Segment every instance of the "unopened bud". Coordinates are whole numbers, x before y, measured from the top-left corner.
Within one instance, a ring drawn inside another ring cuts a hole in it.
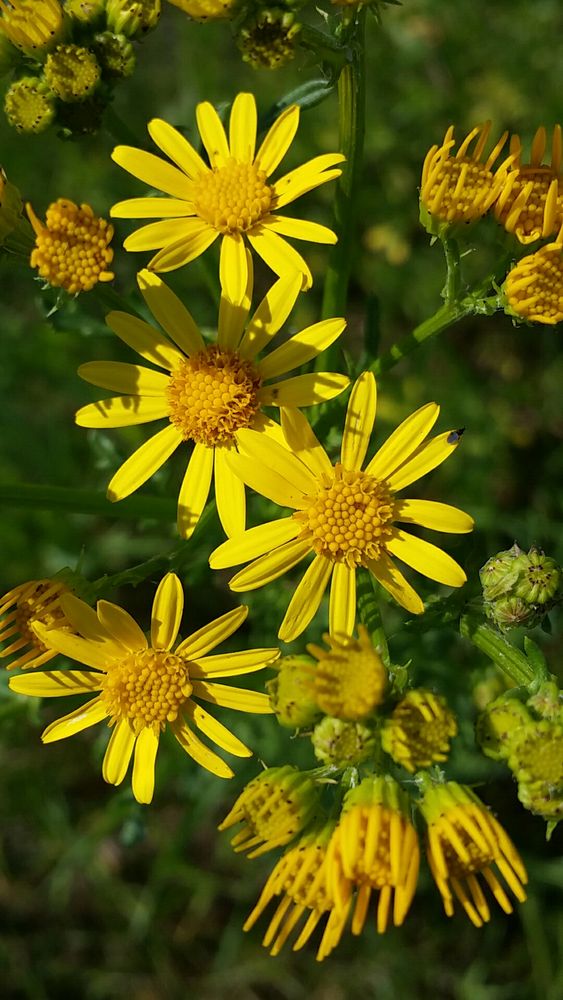
[[[320,712],[315,700],[313,683],[314,673],[314,661],[308,656],[287,656],[281,658],[274,666],[278,674],[266,684],[272,708],[281,726],[293,729],[310,726],[318,717]]]
[[[315,727],[311,740],[316,757],[322,763],[345,767],[355,765],[367,759],[373,752],[375,745],[375,738],[372,731],[360,723],[347,722],[326,716]]]
[[[107,76],[123,78],[131,75],[134,71],[136,59],[132,42],[124,34],[118,35],[109,32],[101,32],[94,37],[94,49],[98,60],[102,69]]]
[[[115,34],[121,34],[133,39],[138,39],[158,25],[161,12],[161,0],[107,0],[106,13],[107,27]]]

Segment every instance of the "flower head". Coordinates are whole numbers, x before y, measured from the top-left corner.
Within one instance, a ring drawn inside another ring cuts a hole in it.
[[[122,34],[130,38],[140,38],[147,32],[155,28],[158,23],[161,13],[161,0],[107,0],[106,7],[106,15],[108,28],[116,34]]]
[[[293,594],[278,636],[288,642],[296,638],[313,619],[331,577],[329,628],[332,636],[353,634],[356,606],[356,568],[364,565],[401,606],[419,615],[424,609],[422,601],[391,560],[395,556],[428,577],[449,586],[461,586],[467,577],[457,563],[439,548],[397,526],[402,522],[454,533],[471,531],[474,523],[469,515],[448,505],[425,500],[397,498],[396,494],[451,456],[460,441],[460,432],[449,431],[425,441],[440,412],[436,403],[428,403],[405,420],[362,470],[375,418],[376,386],[372,373],[364,372],[355,384],[349,400],[339,462],[334,466],[303,415],[297,410],[283,410],[281,420],[289,450],[248,430],[239,433],[242,452],[228,456],[232,470],[255,490],[284,507],[294,508],[293,514],[253,528],[218,547],[210,556],[210,566],[219,569],[254,560],[229,581],[234,591],[254,589],[277,578],[311,554],[313,559]]]
[[[371,756],[376,747],[376,738],[374,732],[366,726],[358,722],[351,722],[329,716],[325,716],[315,727],[311,736],[311,741],[316,758],[322,763],[334,765],[341,768],[357,765]]]
[[[0,652],[0,659],[15,657],[5,665],[8,669],[21,668],[25,669],[39,667],[57,655],[36,633],[34,627],[37,622],[47,629],[55,628],[71,630],[71,626],[62,607],[61,598],[70,592],[67,586],[58,580],[50,579],[29,581],[14,588],[0,599],[0,643],[9,643]]]
[[[413,689],[406,694],[397,705],[390,716],[384,721],[381,734],[382,747],[396,762],[412,773],[418,770],[446,760],[450,749],[450,739],[457,734],[457,723],[444,698],[424,689]]]
[[[530,163],[523,165],[521,140],[518,135],[512,136],[510,145],[513,158],[510,171],[505,175],[502,190],[495,205],[495,215],[509,233],[514,234],[521,244],[528,244],[556,233],[563,224],[563,179],[561,175],[562,145],[562,131],[560,125],[555,125],[553,132],[550,164],[543,164],[547,143],[547,133],[543,125],[537,129],[532,145]]]
[[[36,636],[51,649],[83,664],[86,669],[57,670],[10,678],[10,688],[22,694],[39,697],[84,694],[92,695],[91,701],[47,726],[41,738],[47,743],[66,738],[104,720],[113,728],[103,763],[103,778],[116,786],[123,781],[134,753],[132,785],[136,801],[148,804],[153,798],[155,762],[161,732],[169,726],[184,751],[203,767],[222,778],[233,777],[232,769],[195,734],[195,728],[223,750],[240,757],[251,756],[251,751],[199,704],[199,700],[241,711],[256,713],[272,712],[266,694],[215,683],[219,679],[261,670],[278,656],[278,649],[257,649],[207,656],[218,644],[233,634],[246,618],[247,607],[239,607],[204,626],[176,645],[185,599],[179,578],[168,572],[159,585],[152,606],[150,645],[143,631],[125,610],[107,601],[98,601],[97,612],[71,594],[61,599],[62,609],[76,634],[35,623]]]
[[[119,312],[110,313],[106,320],[116,334],[143,357],[166,372],[131,364],[96,362],[81,366],[79,375],[94,384],[126,394],[82,407],[76,418],[81,427],[124,427],[166,417],[168,424],[147,441],[118,470],[107,487],[110,500],[120,500],[141,486],[183,442],[194,446],[178,499],[178,530],[186,538],[192,534],[208,496],[213,473],[220,520],[229,536],[245,530],[245,494],[241,480],[232,472],[226,458],[238,446],[240,434],[250,427],[270,441],[283,439],[280,427],[262,412],[262,406],[310,405],[338,394],[348,385],[348,378],[337,374],[315,373],[278,381],[279,377],[316,356],[344,330],[344,319],[324,320],[296,334],[260,361],[257,356],[268,345],[285,321],[300,290],[300,277],[294,272],[277,281],[249,320],[252,285],[251,270],[244,302],[236,308],[223,295],[219,313],[217,342],[207,345],[187,309],[157,276],[145,270],[137,276],[141,291],[156,320],[164,327],[166,335],[138,318]]]
[[[326,650],[314,644],[308,644],[308,651],[319,661],[312,677],[312,686],[318,707],[329,716],[345,720],[360,720],[370,715],[376,706],[381,703],[387,680],[387,675],[380,657],[374,648],[365,626],[359,625],[358,630],[359,638],[325,635],[324,639],[330,648]]]
[[[8,123],[18,131],[25,133],[40,133],[50,126],[55,116],[55,101],[54,96],[45,82],[40,78],[33,76],[26,76],[20,78],[11,84],[6,93],[4,101],[4,109]]]
[[[422,813],[428,825],[428,860],[434,878],[441,895],[446,914],[452,917],[454,910],[454,893],[474,926],[479,927],[490,920],[490,910],[477,876],[481,874],[504,913],[512,913],[512,905],[492,866],[497,868],[508,887],[519,902],[526,900],[524,887],[528,879],[523,864],[514,846],[505,831],[490,812],[470,789],[454,782],[427,787],[419,804]]]
[[[125,240],[125,249],[135,251],[158,250],[148,265],[154,271],[168,271],[186,264],[204,252],[217,238],[221,237],[221,282],[226,295],[235,305],[243,301],[248,280],[248,265],[245,240],[279,276],[293,269],[300,272],[304,288],[311,287],[312,277],[305,261],[285,240],[285,236],[322,243],[334,243],[337,239],[332,231],[321,225],[279,215],[277,211],[307,192],[339,176],[343,155],[334,153],[316,157],[272,183],[270,179],[292,142],[299,124],[299,108],[293,105],[285,109],[272,126],[256,153],[257,115],[255,99],[251,94],[240,93],[236,98],[231,109],[228,140],[216,110],[209,102],[200,103],[196,110],[197,123],[209,161],[208,166],[187,139],[163,120],[153,119],[147,128],[156,145],[175,165],[150,153],[127,146],[117,146],[112,155],[115,161],[134,176],[173,197],[169,198],[136,198],[113,205],[111,215],[122,218],[159,218],[163,220],[142,227]]]
[[[273,710],[280,725],[292,729],[311,725],[320,715],[311,682],[311,668],[314,662],[307,656],[282,656],[275,664],[276,676],[266,684]]]
[[[203,21],[232,18],[235,10],[238,5],[238,0],[169,0],[167,1],[182,10],[195,20]]]
[[[60,45],[48,56],[45,64],[44,73],[45,80],[52,92],[64,102],[82,101],[94,91],[100,80],[101,70],[95,55],[90,49],[72,44]]]
[[[558,718],[553,720],[547,719],[536,720],[530,719],[514,733],[508,747],[508,765],[518,783],[518,798],[527,809],[549,821],[559,821],[563,819],[563,707]]]
[[[242,54],[242,59],[256,69],[276,69],[292,60],[295,55],[297,37],[301,29],[301,24],[295,20],[295,15],[286,9],[275,7],[266,7],[250,14],[239,26],[236,37],[236,43]]]
[[[48,207],[45,225],[38,218],[28,203],[27,211],[36,236],[36,245],[32,252],[30,263],[51,286],[63,288],[71,294],[91,290],[97,283],[111,281],[115,275],[108,268],[113,258],[113,250],[109,247],[113,234],[113,227],[104,219],[95,215],[89,204],[78,205],[67,199],[60,198]]]
[[[483,162],[483,155],[490,135],[491,121],[482,126],[475,126],[465,138],[453,156],[455,144],[453,125],[448,128],[441,146],[433,145],[426,156],[423,167],[420,193],[421,219],[431,233],[438,234],[442,226],[472,222],[482,217],[493,204],[501,191],[512,156],[507,157],[494,172],[493,167],[506,141],[508,133],[504,133]]]
[[[248,851],[248,858],[255,858],[270,850],[288,843],[307,826],[318,808],[318,799],[314,782],[308,775],[291,766],[267,768],[247,785],[228,814],[219,826],[219,830],[225,830],[238,823],[243,823],[242,828],[230,842],[236,852]]]
[[[523,257],[510,271],[503,286],[507,304],[506,312],[532,322],[554,325],[563,321],[563,225],[555,241],[542,247],[534,253]]]
[[[106,0],[65,0],[64,7],[67,14],[75,20],[80,22],[87,23],[95,22],[103,16],[106,6]]]
[[[63,13],[60,3],[56,0],[0,0],[0,31],[11,41],[13,45],[30,55],[35,55],[48,49],[58,37],[62,29]]]

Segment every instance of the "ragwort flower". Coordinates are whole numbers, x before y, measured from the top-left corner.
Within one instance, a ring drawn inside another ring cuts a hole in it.
[[[113,259],[113,251],[109,245],[113,236],[113,227],[104,219],[95,215],[90,205],[84,203],[79,206],[68,199],[59,198],[48,207],[45,224],[37,217],[30,204],[26,206],[28,215],[36,236],[36,243],[29,262],[52,287],[61,287],[71,294],[89,291],[99,282],[113,281],[114,273],[108,269]]]
[[[510,314],[514,314],[530,322],[554,325],[563,321],[563,225],[555,241],[542,247],[534,253],[523,257],[512,269],[505,280],[504,289],[507,305],[506,311]]]
[[[521,244],[528,244],[556,233],[563,223],[563,179],[561,173],[562,149],[562,131],[560,125],[555,125],[553,132],[550,165],[542,163],[548,141],[545,127],[541,126],[537,129],[532,144],[530,163],[522,166],[521,159],[522,148],[519,136],[514,134],[511,139],[511,151],[514,157],[514,163],[505,178],[502,190],[495,205],[495,215],[507,231],[514,234]]]
[[[262,406],[304,406],[332,398],[345,388],[349,379],[336,373],[310,373],[279,381],[278,377],[311,359],[336,339],[346,325],[343,319],[325,320],[304,329],[258,362],[257,354],[269,344],[286,319],[300,290],[300,277],[295,271],[277,280],[248,321],[252,289],[252,267],[249,253],[248,285],[243,303],[237,308],[223,296],[220,304],[217,343],[207,345],[187,309],[159,277],[144,269],[138,276],[140,289],[151,312],[167,333],[167,337],[144,321],[121,311],[108,314],[107,323],[124,342],[165,372],[118,362],[94,362],[81,366],[79,374],[93,384],[127,394],[87,405],[77,412],[76,421],[82,426],[99,428],[130,426],[166,417],[168,423],[132,454],[115,474],[108,487],[109,500],[119,500],[131,494],[154,474],[183,442],[191,442],[194,446],[180,491],[178,505],[178,530],[186,539],[192,534],[207,500],[213,475],[219,516],[227,535],[242,533],[245,525],[245,494],[243,482],[232,471],[226,458],[237,447],[242,430],[251,427],[269,439],[284,440],[280,426],[262,412]]]
[[[122,218],[161,218],[161,221],[144,226],[125,240],[125,249],[133,251],[158,250],[147,267],[159,272],[175,269],[196,258],[221,236],[221,275],[224,292],[235,304],[243,300],[248,270],[245,240],[280,277],[290,270],[300,271],[304,289],[312,284],[311,273],[303,258],[283,237],[326,243],[336,243],[336,235],[324,225],[278,215],[278,211],[305,193],[339,176],[343,156],[337,153],[318,156],[271,183],[270,178],[292,143],[299,123],[299,106],[287,107],[273,124],[256,153],[257,115],[255,99],[251,94],[241,93],[236,97],[231,110],[228,140],[216,109],[208,101],[198,104],[196,114],[199,131],[209,159],[209,167],[185,137],[164,121],[154,118],[148,125],[149,133],[158,147],[176,166],[150,153],[129,146],[117,146],[112,155],[115,162],[139,179],[173,197],[169,198],[136,198],[113,205],[111,215]]]
[[[61,33],[63,21],[63,12],[59,0],[0,0],[0,31],[9,39],[12,44],[27,54],[33,56],[48,49]]]
[[[439,414],[438,404],[428,403],[405,420],[362,470],[375,418],[377,388],[372,373],[364,372],[355,384],[348,405],[339,463],[333,465],[304,416],[297,410],[282,410],[282,424],[289,449],[247,430],[238,434],[243,453],[228,455],[233,471],[256,491],[295,513],[250,529],[220,545],[210,556],[210,567],[220,570],[252,559],[251,564],[231,578],[230,587],[237,592],[254,589],[274,580],[311,554],[315,556],[293,594],[278,636],[288,643],[297,637],[314,617],[330,579],[329,633],[352,635],[356,609],[356,569],[364,565],[399,604],[417,615],[425,610],[422,601],[392,561],[395,556],[429,578],[457,588],[467,579],[461,567],[442,550],[397,526],[400,521],[446,532],[463,533],[473,529],[472,517],[449,505],[418,499],[397,499],[396,493],[442,463],[457,447],[461,433],[452,430],[425,441]]]
[[[179,744],[196,762],[219,777],[230,778],[234,774],[224,760],[206,746],[195,733],[195,728],[222,749],[241,758],[252,755],[249,749],[199,704],[199,700],[245,712],[271,713],[268,695],[216,683],[218,679],[260,670],[278,657],[278,649],[257,649],[207,656],[212,649],[235,632],[247,616],[247,607],[238,607],[204,626],[175,646],[183,612],[184,598],[181,582],[175,574],[169,572],[159,584],[152,607],[150,644],[136,621],[123,609],[107,601],[98,601],[97,612],[71,594],[61,600],[63,611],[77,634],[34,624],[39,639],[54,650],[85,665],[86,669],[39,672],[10,678],[10,687],[18,693],[39,697],[85,694],[94,695],[88,703],[50,724],[41,736],[44,743],[63,739],[105,720],[113,729],[103,761],[103,778],[116,786],[123,781],[134,754],[132,785],[134,797],[141,803],[149,803],[153,798],[156,756],[161,732],[169,725]]]
[[[46,628],[67,628],[70,632],[71,628],[62,608],[61,598],[70,592],[68,587],[60,581],[52,579],[31,580],[17,586],[0,598],[0,643],[8,643],[0,652],[0,659],[15,657],[6,665],[8,669],[21,668],[26,669],[41,666],[55,656],[56,652],[43,642],[35,632],[34,625],[38,622]]]
[[[381,745],[394,761],[412,773],[420,769],[430,767],[431,763],[445,762],[450,750],[450,741],[457,733],[457,722],[443,697],[427,690],[418,688],[408,691],[394,709],[391,715],[383,721],[381,732]]]

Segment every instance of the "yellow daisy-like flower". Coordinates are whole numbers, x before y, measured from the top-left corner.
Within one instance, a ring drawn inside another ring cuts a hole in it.
[[[406,694],[397,705],[389,718],[384,720],[381,731],[381,745],[394,761],[412,773],[420,769],[430,767],[431,763],[445,762],[450,750],[450,739],[457,734],[457,723],[444,698],[425,689],[413,689]]]
[[[454,893],[474,926],[480,927],[490,919],[490,910],[477,877],[480,873],[504,912],[512,913],[512,904],[491,866],[496,866],[508,887],[519,902],[525,901],[526,895],[523,887],[527,881],[526,871],[514,845],[500,824],[471,790],[454,782],[427,787],[419,806],[428,826],[428,860],[434,879],[442,897],[446,914],[452,917],[454,910]]]
[[[0,0],[0,30],[10,41],[13,45],[32,55],[44,51],[54,42],[61,32],[63,20],[63,12],[59,0]]]
[[[10,678],[10,688],[19,693],[40,698],[91,693],[91,701],[47,726],[41,738],[46,743],[63,739],[105,720],[113,729],[103,761],[103,778],[114,786],[123,782],[133,755],[132,789],[137,802],[149,803],[153,798],[156,756],[161,732],[169,725],[179,744],[196,762],[219,777],[230,778],[234,773],[225,761],[203,743],[193,729],[197,729],[220,748],[236,756],[247,757],[252,752],[194,699],[248,713],[271,713],[268,697],[264,694],[216,683],[218,679],[260,670],[278,657],[278,649],[257,649],[207,656],[219,643],[231,636],[246,618],[248,608],[241,606],[210,622],[175,646],[185,604],[182,586],[176,574],[168,573],[159,584],[152,607],[150,644],[136,621],[123,609],[107,601],[98,601],[97,612],[71,594],[61,599],[62,608],[77,635],[35,623],[36,635],[50,648],[83,664],[88,669],[41,672]]]
[[[70,592],[67,586],[59,581],[50,579],[28,581],[12,589],[0,599],[0,643],[10,643],[0,651],[0,659],[16,657],[6,665],[8,669],[20,668],[27,669],[41,666],[56,655],[56,651],[47,646],[38,636],[33,627],[38,622],[48,629],[54,627],[72,629],[61,606],[61,598]]]
[[[47,209],[45,225],[37,217],[30,204],[26,206],[29,218],[36,235],[36,244],[31,254],[30,263],[51,286],[63,288],[71,294],[89,291],[99,282],[113,281],[114,273],[108,269],[113,259],[113,251],[109,245],[113,236],[113,227],[104,219],[95,215],[91,207],[85,203],[79,206],[68,199],[60,198]]]
[[[523,257],[510,271],[505,281],[504,288],[509,313],[515,314],[531,322],[554,325],[563,321],[563,225],[556,241],[542,247],[534,253]]]
[[[558,231],[563,222],[563,178],[561,174],[562,150],[562,131],[560,125],[556,125],[553,130],[550,165],[543,163],[547,142],[547,132],[543,126],[538,128],[533,139],[530,164],[521,165],[522,148],[519,136],[514,134],[511,139],[511,149],[514,159],[513,166],[505,177],[502,190],[495,205],[495,215],[509,233],[513,233],[522,244],[528,244],[549,236]]]
[[[484,125],[474,127],[465,138],[454,155],[452,155],[455,144],[453,125],[448,128],[441,146],[433,145],[427,154],[423,166],[420,194],[420,200],[423,219],[430,231],[446,224],[469,223],[482,217],[495,202],[505,182],[507,171],[514,157],[510,155],[493,171],[493,167],[507,139],[508,131],[503,134],[486,159],[481,160],[490,135],[491,121]],[[475,145],[470,149],[475,139]]]
[[[158,147],[176,166],[152,154],[132,147],[117,146],[112,155],[115,162],[139,179],[173,197],[169,198],[136,198],[113,205],[111,215],[122,218],[161,218],[161,221],[144,226],[125,240],[125,249],[133,251],[158,250],[147,267],[158,272],[174,270],[197,257],[221,236],[221,280],[225,295],[235,303],[242,301],[247,284],[248,269],[245,240],[276,274],[282,276],[292,269],[301,272],[304,289],[310,287],[313,278],[302,256],[283,238],[288,237],[322,243],[336,243],[336,235],[324,225],[278,215],[278,211],[305,193],[339,176],[343,155],[336,153],[318,156],[271,183],[270,178],[291,145],[299,123],[299,106],[287,107],[273,124],[256,153],[257,111],[254,95],[242,93],[236,97],[231,110],[228,139],[215,108],[208,102],[199,103],[196,110],[197,125],[210,162],[208,166],[191,144],[174,128],[162,120],[154,119],[148,125],[149,133]]]
[[[250,565],[233,576],[229,585],[235,592],[258,588],[287,572],[312,553],[314,558],[293,594],[278,636],[288,643],[296,638],[313,619],[331,577],[329,627],[331,635],[352,635],[356,610],[356,568],[364,565],[399,604],[416,615],[424,611],[423,602],[393,563],[394,556],[429,578],[456,588],[467,580],[460,566],[442,550],[397,526],[400,521],[446,532],[461,533],[472,531],[473,519],[452,506],[425,500],[397,498],[396,494],[450,457],[460,441],[460,432],[448,431],[425,441],[440,412],[437,403],[428,403],[403,422],[362,470],[372,431],[376,409],[376,384],[372,373],[364,372],[355,384],[348,405],[339,462],[334,466],[303,415],[297,410],[282,410],[282,424],[289,449],[248,430],[238,433],[243,453],[228,455],[232,471],[258,492],[282,506],[294,509],[290,515],[250,529],[220,545],[210,556],[210,567],[220,570],[252,559]]]
[[[317,706],[326,714],[339,719],[358,720],[366,718],[382,700],[387,680],[387,674],[380,657],[374,648],[367,630],[361,623],[358,627],[358,640],[348,636],[333,636],[326,634],[322,637],[329,647],[327,651],[315,644],[308,644],[307,649],[318,661],[317,668],[311,671],[311,684]]]
[[[345,376],[331,373],[313,373],[282,380],[278,378],[314,357],[338,337],[346,325],[343,319],[324,320],[299,332],[259,361],[256,357],[280,330],[300,291],[300,277],[295,271],[277,280],[249,320],[252,291],[252,267],[249,253],[248,284],[243,302],[235,308],[224,295],[221,300],[216,344],[207,344],[186,308],[159,277],[144,269],[138,276],[139,286],[149,308],[168,336],[134,316],[120,312],[109,313],[107,321],[112,330],[141,356],[165,371],[115,362],[94,362],[81,366],[79,374],[93,384],[127,394],[84,406],[76,415],[78,425],[94,428],[123,427],[166,417],[168,424],[146,442],[117,470],[108,487],[109,500],[119,500],[131,494],[152,476],[184,441],[194,445],[179,495],[178,528],[183,538],[191,537],[207,499],[213,475],[219,516],[227,534],[236,535],[245,529],[245,494],[243,482],[232,471],[226,458],[236,449],[242,431],[251,427],[270,441],[283,441],[282,429],[261,411],[264,406],[308,406],[339,394],[350,382]]]

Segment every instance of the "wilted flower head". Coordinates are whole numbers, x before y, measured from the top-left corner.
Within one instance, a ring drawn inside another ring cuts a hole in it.
[[[396,763],[400,764],[412,773],[418,770],[446,760],[450,749],[450,739],[457,734],[457,723],[444,698],[430,691],[422,689],[413,689],[406,694],[396,706],[391,715],[382,723],[381,738],[382,747]]]

